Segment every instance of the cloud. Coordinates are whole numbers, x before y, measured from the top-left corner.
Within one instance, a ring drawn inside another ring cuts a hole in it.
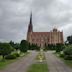
[[[64,34],[64,36],[65,40],[67,36],[71,34],[72,34],[71,29],[72,31],[72,3],[71,5],[72,1],[72,0],[0,0],[0,41],[8,41],[12,40],[16,42],[20,42],[22,39],[26,39],[26,36],[28,27],[30,14],[30,13],[32,9],[33,17],[33,23],[34,31],[49,31],[55,26],[57,26],[59,30],[63,30]]]

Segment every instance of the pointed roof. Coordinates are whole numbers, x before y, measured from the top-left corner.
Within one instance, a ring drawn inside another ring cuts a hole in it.
[[[28,32],[32,32],[33,31],[32,20],[32,11],[30,15],[30,20],[28,30]]]
[[[31,11],[30,18],[30,24],[32,24],[32,13]]]

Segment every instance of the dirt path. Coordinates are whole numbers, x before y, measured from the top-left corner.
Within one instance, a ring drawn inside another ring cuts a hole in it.
[[[49,72],[72,72],[72,69],[70,68],[65,64],[58,58],[54,55],[53,56],[53,52],[49,51],[45,53],[48,66]]]
[[[35,51],[31,53],[25,57],[24,57],[21,59],[9,65],[5,68],[1,70],[0,71],[1,72],[26,72],[27,69],[29,65],[31,65],[34,61],[35,56],[36,58],[37,52],[36,53]]]

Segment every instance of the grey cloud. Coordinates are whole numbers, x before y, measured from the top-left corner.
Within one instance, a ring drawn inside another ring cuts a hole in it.
[[[72,34],[71,29],[72,26],[67,29],[66,30],[65,25],[71,24],[72,22],[72,7],[71,3],[72,1],[70,0],[0,0],[0,41],[5,41],[9,40],[8,41],[12,40],[16,42],[18,42],[22,39],[26,39],[27,30],[29,22],[29,18],[31,10],[32,10],[33,16],[33,21],[34,31],[49,31],[55,26],[57,26],[62,29],[64,26],[64,30],[63,28],[65,39],[68,35]]]

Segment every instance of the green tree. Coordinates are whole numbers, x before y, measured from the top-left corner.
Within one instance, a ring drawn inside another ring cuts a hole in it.
[[[10,54],[13,50],[12,46],[10,44],[6,43],[0,43],[0,56],[1,54],[3,56],[3,60],[5,56]]]
[[[9,43],[14,49],[15,45],[13,41],[10,41]]]
[[[17,51],[20,47],[20,44],[19,43],[15,43],[14,47]]]
[[[20,44],[20,51],[23,52],[27,52],[28,48],[28,42],[26,40],[22,40]]]
[[[71,44],[72,44],[72,36],[68,36],[67,39],[68,43]]]
[[[15,43],[12,41],[10,41],[9,44],[14,48],[17,50],[20,48],[20,44],[19,43]]]

